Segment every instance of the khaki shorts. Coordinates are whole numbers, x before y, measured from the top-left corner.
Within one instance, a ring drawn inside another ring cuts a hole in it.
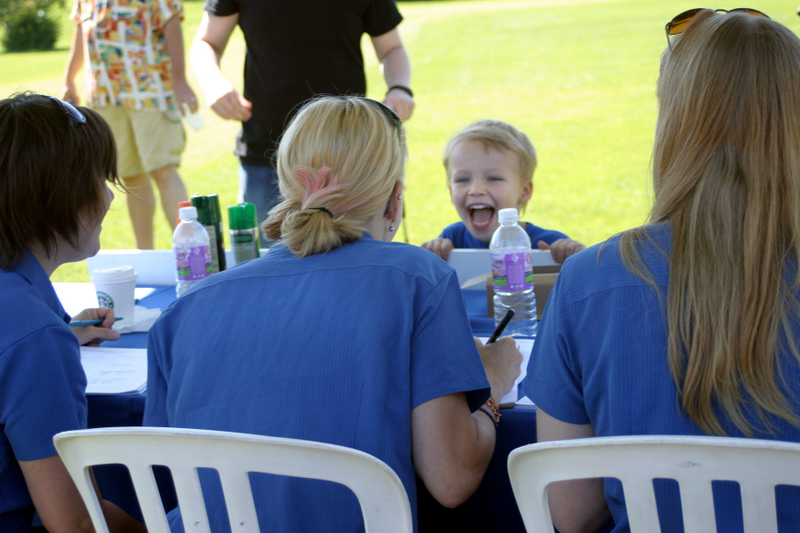
[[[94,109],[109,123],[117,145],[117,170],[121,179],[149,172],[172,165],[179,166],[186,143],[185,133],[178,111],[165,112],[129,109],[121,106],[109,106]]]

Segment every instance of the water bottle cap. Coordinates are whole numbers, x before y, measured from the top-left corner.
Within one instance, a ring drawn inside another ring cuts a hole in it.
[[[179,218],[182,220],[197,220],[197,209],[193,206],[188,206],[180,208],[179,213]]]
[[[505,222],[517,222],[519,219],[518,212],[517,208],[507,208],[499,210],[498,219],[501,224]]]

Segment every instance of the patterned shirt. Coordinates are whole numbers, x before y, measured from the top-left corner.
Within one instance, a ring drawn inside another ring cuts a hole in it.
[[[171,60],[167,50],[165,37],[163,32],[165,24],[174,16],[182,16],[182,4],[180,0],[75,0],[71,18],[82,25],[84,36],[85,56],[88,62],[86,68],[86,84],[91,106],[98,107],[121,105],[127,108],[165,111],[174,107],[174,99]]]

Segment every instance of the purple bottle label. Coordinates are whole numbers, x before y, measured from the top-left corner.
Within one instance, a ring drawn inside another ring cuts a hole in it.
[[[524,290],[533,288],[533,270],[530,250],[525,252],[507,254],[492,252],[492,265],[494,284],[494,288],[502,290]]]
[[[213,266],[210,249],[209,245],[193,247],[175,246],[174,250],[179,281],[195,281],[203,279],[212,273]]]

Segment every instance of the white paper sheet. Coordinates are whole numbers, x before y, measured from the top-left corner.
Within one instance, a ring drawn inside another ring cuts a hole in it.
[[[515,340],[518,348],[523,356],[523,360],[521,364],[521,372],[510,391],[504,395],[500,401],[500,405],[509,405],[518,403],[532,406],[532,402],[525,396],[518,398],[518,385],[525,377],[529,359],[533,345],[535,339],[527,338],[516,338]],[[488,337],[478,337],[484,344],[488,339]]]
[[[143,348],[117,348],[89,347],[83,346],[81,350],[81,360],[87,379],[87,385],[86,394],[141,394],[146,390],[147,374],[147,351]]]
[[[66,312],[73,316],[85,309],[98,307],[98,303],[93,283],[53,282],[53,287]],[[154,291],[155,289],[151,287],[137,287],[134,292],[134,296],[137,301],[144,298]]]

